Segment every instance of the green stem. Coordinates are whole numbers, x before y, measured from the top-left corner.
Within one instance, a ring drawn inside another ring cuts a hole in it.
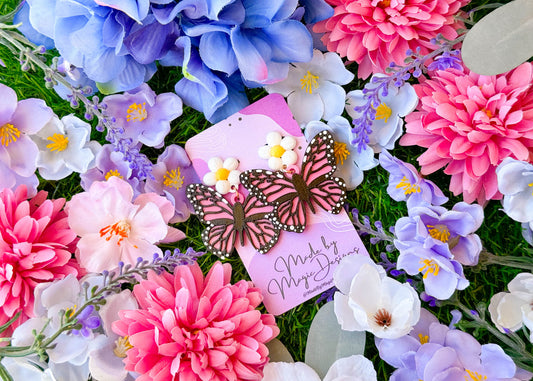
[[[489,265],[496,264],[515,268],[527,270],[533,272],[533,258],[529,257],[505,256],[499,256],[484,250],[480,253],[478,266],[482,269]]]
[[[0,363],[0,376],[3,381],[13,381],[13,379],[5,367]],[[0,362],[2,358],[3,357],[0,357]]]

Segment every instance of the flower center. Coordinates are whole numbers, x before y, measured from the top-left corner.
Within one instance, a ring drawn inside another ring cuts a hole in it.
[[[131,228],[130,224],[125,220],[120,221],[115,223],[116,224],[109,225],[99,230],[100,237],[105,237],[106,241],[108,241],[115,236],[118,236],[119,238],[116,245],[120,245],[124,238],[128,238]]]
[[[377,107],[376,112],[376,116],[375,118],[379,120],[384,118],[384,122],[387,123],[392,114],[392,110],[384,103],[382,103]]]
[[[64,135],[58,133],[54,133],[53,135],[48,137],[47,140],[53,142],[49,144],[45,147],[51,150],[50,151],[54,152],[55,151],[60,152],[66,149],[68,145],[69,139]]]
[[[375,314],[373,318],[374,318],[374,322],[379,326],[386,328],[390,326],[392,321],[392,317],[391,313],[384,309],[379,309]]]
[[[378,7],[385,8],[390,6],[391,0],[383,0],[378,3]]]
[[[110,177],[115,176],[121,178],[119,179],[123,179],[123,177],[118,170],[114,169],[112,169],[107,172],[104,177],[105,177],[105,180],[108,180]]]
[[[0,127],[0,142],[3,146],[8,147],[9,143],[16,142],[17,140],[20,136],[20,130],[15,127],[11,124],[8,123]]]
[[[76,312],[77,310],[77,305],[75,305],[71,307],[66,309],[65,312],[65,317],[69,320],[71,319]]]
[[[431,237],[445,243],[448,242],[449,238],[451,234],[448,229],[449,228],[445,225],[439,224],[435,225],[427,225],[428,231]]]
[[[319,87],[318,82],[319,76],[316,76],[310,73],[310,71],[307,71],[306,75],[300,80],[302,85],[300,89],[305,89],[306,92],[310,94]]]
[[[285,153],[285,149],[280,145],[274,145],[270,150],[270,156],[272,157],[281,158],[284,153]]]
[[[464,376],[465,380],[470,381],[482,381],[487,379],[487,376],[482,375],[476,372],[471,371],[467,369],[464,370],[468,373],[469,378],[466,376]]]
[[[147,118],[147,112],[145,108],[146,102],[144,102],[141,104],[133,103],[128,107],[126,120],[129,122],[134,122],[138,121],[141,122]]]
[[[409,181],[405,175],[396,186],[397,189],[402,188],[404,188],[404,192],[406,196],[412,193],[420,193],[421,189],[419,185],[412,185]]]
[[[334,144],[334,153],[336,160],[336,164],[341,164],[342,166],[344,162],[350,154],[349,149],[348,151],[346,143],[339,142],[335,141]]]
[[[492,112],[489,110],[485,108],[484,108],[480,111],[482,111],[490,118],[494,117],[493,116]]]
[[[182,176],[180,171],[180,167],[177,167],[177,168],[171,171],[167,171],[165,175],[164,176],[164,180],[163,184],[167,187],[174,188],[178,190],[183,186],[184,182],[184,176]]]
[[[219,168],[215,173],[216,181],[225,180],[227,180],[230,172],[228,169],[224,168]]]
[[[422,345],[423,345],[429,342],[429,336],[427,335],[418,334],[419,340]]]
[[[123,358],[127,357],[127,353],[126,353],[129,349],[133,348],[129,341],[129,336],[125,336],[123,337],[119,337],[115,342],[115,349],[114,347],[113,352],[118,358]]]
[[[423,264],[424,265],[417,270],[420,272],[424,272],[423,279],[425,279],[428,277],[429,273],[434,274],[432,275],[437,276],[439,272],[439,265],[432,260],[428,259],[423,259],[418,262]]]

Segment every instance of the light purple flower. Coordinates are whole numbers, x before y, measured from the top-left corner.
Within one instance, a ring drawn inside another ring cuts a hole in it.
[[[389,180],[389,184],[387,190],[388,194],[396,201],[407,201],[411,205],[424,201],[433,205],[443,205],[448,199],[442,192],[434,182],[423,179],[413,165],[404,162],[391,155],[384,149],[379,156],[380,165],[390,173]]]
[[[162,147],[166,136],[170,131],[170,122],[178,117],[182,114],[182,102],[179,96],[173,93],[164,93],[157,95],[145,82],[142,85],[135,89],[125,93],[107,96],[101,101],[106,104],[108,114],[116,119],[116,124],[124,129],[122,137],[132,139],[133,143],[139,142],[146,145],[158,148]]]
[[[175,215],[169,222],[174,223],[186,221],[194,210],[186,196],[186,189],[188,184],[195,183],[199,183],[200,181],[184,149],[177,145],[170,145],[165,150],[158,158],[157,163],[153,167],[152,171],[153,179],[149,178],[146,181],[145,191],[149,192],[153,192],[166,197],[174,206],[175,210]]]
[[[0,189],[7,188],[14,190],[20,185],[26,185],[28,191],[27,195],[29,198],[35,196],[37,193],[37,187],[39,184],[39,180],[35,173],[28,177],[21,176],[16,173],[7,165],[0,161]]]
[[[496,173],[498,181],[498,189],[503,194],[503,198],[502,202],[505,213],[515,220],[519,222],[525,223],[533,221],[533,165],[524,161],[519,161],[512,158],[505,158],[496,169]]]
[[[17,102],[17,96],[14,90],[0,83],[0,161],[19,176],[24,177],[30,177],[35,173],[37,157],[39,152],[37,145],[27,136],[38,132],[54,115],[52,109],[47,106],[43,100],[31,98]]]

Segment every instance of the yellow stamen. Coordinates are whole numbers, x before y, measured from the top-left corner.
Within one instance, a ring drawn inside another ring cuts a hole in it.
[[[424,259],[419,262],[420,263],[425,264],[417,270],[420,272],[424,272],[423,279],[427,278],[429,273],[434,274],[432,275],[437,276],[439,272],[439,265],[432,260],[428,259]]]
[[[124,358],[127,357],[127,351],[134,347],[130,344],[129,340],[129,336],[125,336],[123,337],[119,337],[115,342],[115,347],[113,351],[113,352],[116,356],[120,358]]]
[[[67,319],[71,319],[74,314],[76,313],[77,309],[77,305],[73,305],[75,306],[66,309],[65,312],[65,316]]]
[[[335,141],[334,144],[334,153],[336,160],[336,164],[341,164],[342,166],[344,162],[350,154],[349,149],[348,151],[346,143],[339,142]]]
[[[391,0],[383,0],[378,3],[378,6],[382,8],[389,7],[391,2]]]
[[[487,376],[485,376],[476,372],[471,371],[467,369],[464,370],[468,373],[468,376],[464,376],[465,380],[470,381],[482,381],[487,379]]]
[[[274,145],[270,150],[270,156],[272,157],[281,158],[284,153],[285,153],[285,149],[280,145]]]
[[[114,169],[112,169],[107,172],[104,177],[105,177],[105,180],[108,180],[110,177],[115,176],[121,178],[119,179],[123,179],[123,177],[118,170]]]
[[[490,118],[494,117],[493,116],[492,112],[489,110],[484,108],[480,111],[482,111]]]
[[[429,336],[427,335],[418,334],[419,340],[422,345],[428,343],[429,341]]]
[[[66,149],[68,145],[69,139],[64,135],[58,133],[54,133],[53,135],[48,137],[47,140],[53,142],[49,144],[45,147],[51,150],[50,151],[54,152],[55,151],[60,152]]]
[[[163,181],[164,186],[178,190],[183,186],[184,182],[184,176],[182,176],[180,171],[180,167],[177,167],[177,168],[171,171],[167,171],[165,175],[164,176],[164,183]]]
[[[407,178],[407,177],[404,176],[401,180],[396,186],[397,189],[402,188],[404,188],[404,192],[406,196],[412,193],[420,193],[421,189],[419,185],[412,185]]]
[[[449,228],[445,225],[440,224],[434,225],[427,225],[428,231],[431,237],[445,243],[449,240],[451,234],[448,229]]]
[[[230,172],[228,169],[224,168],[219,168],[215,173],[216,181],[225,180],[227,180]]]
[[[384,122],[387,123],[392,114],[392,110],[384,103],[382,103],[377,107],[376,111],[376,115],[375,119],[384,119]]]
[[[141,122],[147,118],[147,112],[145,108],[146,102],[144,102],[141,104],[134,103],[130,105],[127,111],[127,116],[126,120],[129,122],[134,122],[138,121]]]
[[[306,75],[300,80],[302,85],[300,89],[305,89],[306,92],[310,94],[319,87],[318,82],[319,76],[316,76],[310,73],[310,71],[307,71]]]
[[[8,147],[9,143],[16,142],[18,138],[19,138],[21,133],[20,130],[15,127],[11,124],[8,123],[0,127],[0,142],[3,146]]]
[[[105,237],[106,241],[108,241],[115,236],[120,237],[116,245],[120,245],[124,238],[128,238],[131,230],[130,224],[126,220],[122,220],[111,225],[106,226],[99,231],[100,237]]]

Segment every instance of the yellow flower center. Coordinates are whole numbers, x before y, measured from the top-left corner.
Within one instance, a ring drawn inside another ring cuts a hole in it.
[[[123,179],[123,177],[118,170],[114,169],[110,170],[105,174],[105,180],[108,180],[110,177],[115,176],[121,178],[119,179]]]
[[[428,343],[429,341],[429,336],[427,335],[418,334],[419,340],[422,345]]]
[[[319,76],[316,76],[310,73],[310,71],[307,71],[306,75],[300,80],[301,84],[301,89],[305,89],[306,92],[310,94],[319,87],[318,82]]]
[[[397,189],[402,188],[404,188],[404,192],[406,196],[412,193],[420,193],[421,189],[419,185],[412,185],[407,178],[407,177],[404,176],[401,180],[396,186]]]
[[[445,243],[449,240],[451,234],[448,229],[449,228],[445,225],[440,224],[434,225],[427,225],[428,231],[431,237]]]
[[[385,8],[385,7],[389,7],[391,2],[391,0],[383,0],[378,3],[378,7]]]
[[[382,103],[377,107],[376,112],[376,116],[375,118],[379,120],[384,118],[384,122],[387,123],[392,114],[392,110],[384,103]]]
[[[128,107],[126,120],[129,122],[134,122],[138,121],[141,122],[147,118],[147,112],[145,108],[146,102],[144,102],[141,104],[133,103]]]
[[[66,309],[65,312],[65,317],[70,320],[76,312],[77,310],[77,305],[73,305],[75,306]]]
[[[106,226],[99,231],[100,237],[105,237],[105,240],[108,241],[115,236],[118,236],[119,238],[117,242],[117,246],[121,244],[124,238],[128,238],[131,230],[130,224],[126,220],[122,220],[111,225]]]
[[[217,170],[215,174],[216,180],[217,181],[223,180],[227,180],[230,172],[228,169],[224,168],[221,168]]]
[[[334,153],[336,160],[336,164],[341,164],[342,166],[344,162],[350,154],[349,149],[348,151],[346,143],[339,142],[335,141],[334,144]]]
[[[270,150],[270,156],[272,157],[281,158],[284,153],[285,153],[285,149],[280,145],[274,145]]]
[[[115,342],[115,347],[113,351],[113,352],[116,356],[120,358],[124,358],[127,357],[127,351],[134,347],[130,344],[129,340],[129,336],[125,336],[123,337],[119,337]]]
[[[489,110],[485,108],[484,108],[480,111],[482,111],[490,118],[494,117],[493,116],[492,112]]]
[[[164,180],[163,184],[167,187],[174,188],[178,190],[183,186],[184,182],[184,176],[182,176],[180,171],[180,167],[177,168],[171,171],[167,171],[165,175],[164,176]]]
[[[54,133],[53,135],[48,137],[47,140],[53,142],[49,144],[45,147],[51,150],[50,151],[54,152],[55,151],[60,152],[66,149],[68,145],[69,139],[64,135],[58,133]]]
[[[8,123],[0,127],[0,142],[3,146],[8,147],[9,143],[16,142],[18,138],[19,138],[21,133],[20,130],[15,127],[11,124]]]
[[[423,264],[424,265],[417,270],[420,272],[424,272],[423,279],[427,278],[429,273],[434,274],[432,275],[437,276],[439,272],[439,265],[432,260],[428,259],[424,259],[419,262]]]
[[[482,381],[487,379],[487,376],[482,375],[476,372],[471,371],[467,369],[464,370],[467,372],[468,376],[464,376],[465,380],[468,381]]]

